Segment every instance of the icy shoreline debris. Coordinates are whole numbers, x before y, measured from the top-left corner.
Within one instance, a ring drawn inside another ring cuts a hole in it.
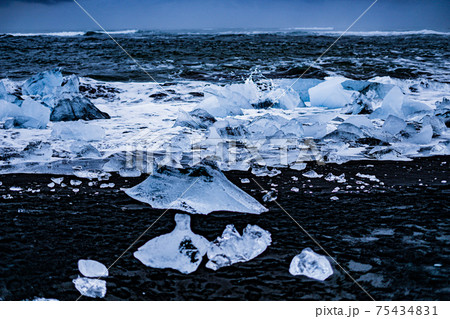
[[[269,232],[256,225],[248,225],[243,231],[242,237],[233,225],[227,225],[221,237],[212,242],[207,252],[209,260],[205,267],[215,270],[231,265],[235,263],[244,262],[248,261],[256,257],[266,250],[271,243],[271,236]]]
[[[330,263],[326,257],[318,254],[309,248],[304,248],[300,254],[295,256],[291,262],[289,271],[293,276],[300,275],[306,276],[310,278],[318,280],[323,281],[333,274],[333,270]]]
[[[125,190],[126,194],[133,198],[142,202],[150,204],[153,208],[164,209],[176,209],[196,214],[208,214],[214,211],[227,211],[256,214],[258,214],[268,211],[259,202],[230,182],[220,170],[215,166],[209,163],[208,165],[200,165],[185,169],[178,169],[167,167],[160,168],[144,181],[140,184],[132,188]]]
[[[88,260],[80,259],[78,262],[78,268],[81,274],[87,277],[106,277],[109,275],[108,270],[105,265],[97,261],[93,260]]]
[[[169,268],[177,270],[184,274],[188,274],[196,271],[201,262],[204,255],[205,255],[210,244],[208,240],[201,236],[193,233],[190,228],[190,216],[183,214],[176,214],[175,219],[176,225],[174,230],[170,233],[153,238],[137,250],[133,255],[145,265],[154,268]]]

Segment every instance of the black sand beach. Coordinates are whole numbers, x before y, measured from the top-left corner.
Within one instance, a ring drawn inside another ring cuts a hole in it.
[[[448,201],[450,189],[449,156],[421,158],[410,162],[363,161],[319,166],[311,162],[305,171],[281,170],[282,174],[272,177],[257,177],[245,172],[226,172],[229,179],[261,202],[264,194],[252,178],[264,188],[277,190],[279,204],[305,229],[377,300],[445,300],[450,298],[448,265],[449,257]],[[109,266],[165,211],[154,209],[129,197],[119,189],[136,185],[146,177],[124,178],[114,174],[109,180],[90,187],[87,179],[79,186],[71,186],[69,180],[80,178],[66,176],[64,182],[69,186],[49,188],[51,175],[18,174],[14,175],[0,175],[0,216],[2,228],[0,235],[0,299],[7,300],[33,299],[38,297],[74,300],[80,296],[71,281],[78,276],[77,261],[81,259],[95,259]],[[148,240],[173,230],[175,211],[170,210],[110,269],[105,300],[369,300],[368,296],[337,266],[333,265],[335,273],[323,283],[301,276],[295,277],[289,274],[289,264],[293,257],[307,247],[325,255],[312,241],[274,202],[264,203],[270,211],[261,215],[253,215],[224,212],[192,216],[192,230],[212,241],[220,235],[227,224],[234,224],[240,232],[248,224],[256,224],[272,233],[272,245],[261,255],[247,263],[241,263],[214,271],[205,268],[206,256],[197,271],[189,275],[166,269],[151,269],[142,264],[131,254]],[[345,174],[347,182],[343,184],[302,177],[303,173],[312,168],[320,174]],[[357,173],[375,175],[382,183],[356,177]],[[357,181],[368,183],[364,189],[356,189]],[[114,188],[100,188],[101,183],[114,183]],[[250,178],[250,183],[242,184],[240,178]],[[11,191],[12,186],[21,187],[23,191]],[[334,187],[340,187],[339,191],[332,193]],[[300,192],[290,191],[296,186]],[[331,196],[337,196],[339,200],[331,200]]]

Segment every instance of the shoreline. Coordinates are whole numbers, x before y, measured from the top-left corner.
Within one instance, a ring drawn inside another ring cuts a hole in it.
[[[269,208],[269,212],[258,215],[223,212],[216,212],[209,215],[192,215],[192,231],[212,241],[221,234],[227,224],[234,224],[239,232],[248,224],[258,225],[272,234],[272,244],[263,254],[248,262],[235,264],[215,272],[205,268],[206,256],[196,272],[186,276],[174,270],[147,268],[131,254],[150,239],[171,231],[174,226],[173,215],[179,211],[170,210],[110,270],[105,300],[368,300],[368,298],[344,272],[334,265],[334,274],[323,283],[300,276],[294,277],[288,273],[290,260],[304,248],[309,247],[320,254],[325,255],[274,202],[264,203],[261,198],[264,194],[251,178],[267,190],[274,188],[277,192],[278,202],[377,300],[447,300],[450,294],[446,281],[449,276],[447,247],[450,239],[445,230],[448,225],[448,200],[450,176],[450,156],[436,156],[405,161],[357,161],[340,164],[319,165],[310,162],[303,172],[280,168],[281,174],[273,177],[257,177],[247,172],[223,172],[229,180]],[[0,281],[0,299],[7,300],[33,299],[37,297],[75,300],[79,295],[71,281],[78,276],[77,263],[78,259],[95,259],[108,266],[164,211],[154,209],[127,196],[120,188],[129,188],[139,183],[146,178],[123,178],[116,174],[92,187],[88,186],[88,180],[75,177],[64,176],[65,187],[48,187],[52,175],[36,174],[0,174],[0,215],[3,233],[0,237],[0,271],[3,275]],[[329,182],[323,179],[329,172],[337,176],[345,173],[346,183]],[[317,179],[309,179],[301,175],[311,169],[325,176]],[[357,173],[376,176],[380,182],[357,177]],[[70,180],[81,180],[82,185],[70,186]],[[113,188],[99,188],[103,184],[115,183]],[[370,270],[364,270],[355,263],[371,266]],[[24,191],[10,191],[12,186],[21,187]],[[241,183],[242,178],[249,178],[250,184]],[[298,187],[298,192],[291,191],[292,187]],[[331,196],[337,196],[339,200],[331,200]],[[355,181],[362,181],[369,185],[359,184]],[[331,192],[338,186],[340,191]]]

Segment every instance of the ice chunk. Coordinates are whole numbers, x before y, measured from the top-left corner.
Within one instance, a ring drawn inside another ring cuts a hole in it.
[[[247,225],[243,232],[242,237],[238,232],[233,225],[227,225],[221,237],[219,237],[213,242],[211,244],[207,252],[209,260],[205,267],[215,270],[231,265],[235,263],[244,262],[248,261],[256,257],[266,250],[271,243],[271,236],[269,232],[255,225]]]
[[[383,130],[384,131],[392,135],[395,135],[406,128],[406,122],[402,119],[398,117],[393,115],[389,115],[385,121],[382,128]]]
[[[291,167],[291,169],[300,171],[304,170],[307,166],[307,164],[305,163],[300,162],[296,162],[289,166],[290,169]],[[293,177],[294,179],[294,176]]]
[[[60,88],[63,81],[62,73],[60,68],[55,68],[55,69],[36,74],[29,79],[23,84],[22,89],[22,93],[25,95],[38,95],[42,97],[49,95],[54,95],[58,94],[58,89]]]
[[[140,184],[125,191],[128,195],[135,199],[149,204],[154,208],[165,209],[169,208],[176,209],[198,214],[208,214],[214,211],[229,211],[257,214],[259,214],[268,210],[256,200],[233,184],[213,165],[208,164],[195,166],[191,168],[181,170],[168,167],[162,167]]]
[[[94,260],[88,260],[80,259],[78,262],[78,268],[81,274],[87,277],[107,277],[109,273],[108,272],[108,268],[107,270],[106,266],[99,262]],[[72,180],[71,183],[72,185]]]
[[[423,113],[431,112],[432,110],[429,106],[421,102],[415,101],[405,98],[402,105],[402,112],[404,116],[408,116],[414,114],[414,113],[425,112]]]
[[[310,170],[310,171],[303,173],[302,175],[307,178],[320,178],[324,175],[316,173],[314,170]]]
[[[441,101],[436,102],[435,116],[438,117],[444,121],[447,127],[450,127],[450,100],[446,98],[442,98],[444,99]]]
[[[289,271],[293,276],[299,275],[303,275],[313,279],[323,281],[333,274],[333,270],[330,263],[326,257],[318,254],[309,248],[304,248],[300,254],[294,257],[290,265]]]
[[[33,119],[37,121],[37,127],[35,128],[45,128],[50,118],[50,109],[41,104],[35,101],[30,98],[26,98],[23,102],[21,106],[22,111],[24,115]]]
[[[76,94],[80,93],[79,88],[79,80],[77,76],[73,74],[63,79],[62,88],[62,93],[71,93]]]
[[[428,144],[431,142],[433,134],[433,130],[431,125],[427,125],[423,127],[422,128],[419,132],[412,136],[408,139],[408,142],[416,144]]]
[[[342,175],[337,176],[331,173],[330,173],[325,177],[325,181],[326,180],[330,182],[344,183],[346,182],[345,173],[340,174]]]
[[[263,196],[263,201],[266,202],[271,202],[276,200],[277,198],[276,192],[274,191],[269,191],[268,193]]]
[[[62,123],[54,123],[51,135],[54,138],[60,139],[75,140],[87,141],[102,140],[105,134],[103,128],[97,125],[80,122],[66,122]]]
[[[188,113],[182,110],[179,111],[177,119],[173,127],[179,126],[183,127],[187,127],[195,129],[206,129],[210,126],[216,122],[215,118],[206,111],[202,109],[196,109]]]
[[[404,115],[402,110],[402,106],[404,101],[404,96],[400,88],[396,86],[396,87],[392,88],[386,96],[383,101],[381,106],[373,112],[370,116],[370,118],[377,118],[386,119],[389,115],[393,115],[403,119]]]
[[[135,252],[134,256],[144,264],[150,267],[163,269],[168,268],[174,269],[186,274],[196,271],[201,262],[204,255],[205,255],[210,244],[208,240],[201,236],[193,233],[190,228],[190,216],[183,214],[175,214],[176,227],[171,233],[159,236],[149,241]]]
[[[292,85],[292,89],[298,93],[302,101],[307,102],[311,101],[310,100],[309,92],[308,92],[310,88],[314,87],[323,82],[323,80],[315,79],[305,79],[301,78],[301,79],[296,80],[294,84]]]
[[[354,100],[352,103],[348,104],[345,110],[344,111],[345,114],[369,114],[373,112],[373,106],[371,102],[363,94],[359,94]]]
[[[339,108],[343,107],[352,102],[352,92],[344,89],[341,84],[346,79],[341,77],[337,77],[335,78],[330,78],[314,87],[310,88],[309,91],[311,106],[323,107],[332,108]]]
[[[20,107],[10,102],[4,100],[0,100],[0,120],[4,120],[8,118],[14,118],[22,116],[24,116]]]
[[[97,279],[78,277],[79,278],[73,280],[74,285],[75,283],[75,288],[84,296],[90,297],[93,298],[103,298],[106,294],[106,281]]]
[[[81,95],[65,94],[57,100],[56,104],[53,109],[50,116],[50,120],[54,122],[61,121],[91,120],[98,119],[110,119],[110,116],[106,113],[99,110],[91,101]]]

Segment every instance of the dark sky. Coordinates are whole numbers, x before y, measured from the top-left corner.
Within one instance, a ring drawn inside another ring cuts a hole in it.
[[[78,0],[99,22],[107,30],[130,29],[187,29],[222,28],[281,28],[304,27],[332,27],[336,30],[345,30],[374,0],[223,0]],[[72,0],[0,0],[0,32],[32,32],[97,30],[98,28]],[[441,31],[450,31],[450,0],[380,0],[374,6],[355,26],[352,30],[412,30],[431,29]]]

